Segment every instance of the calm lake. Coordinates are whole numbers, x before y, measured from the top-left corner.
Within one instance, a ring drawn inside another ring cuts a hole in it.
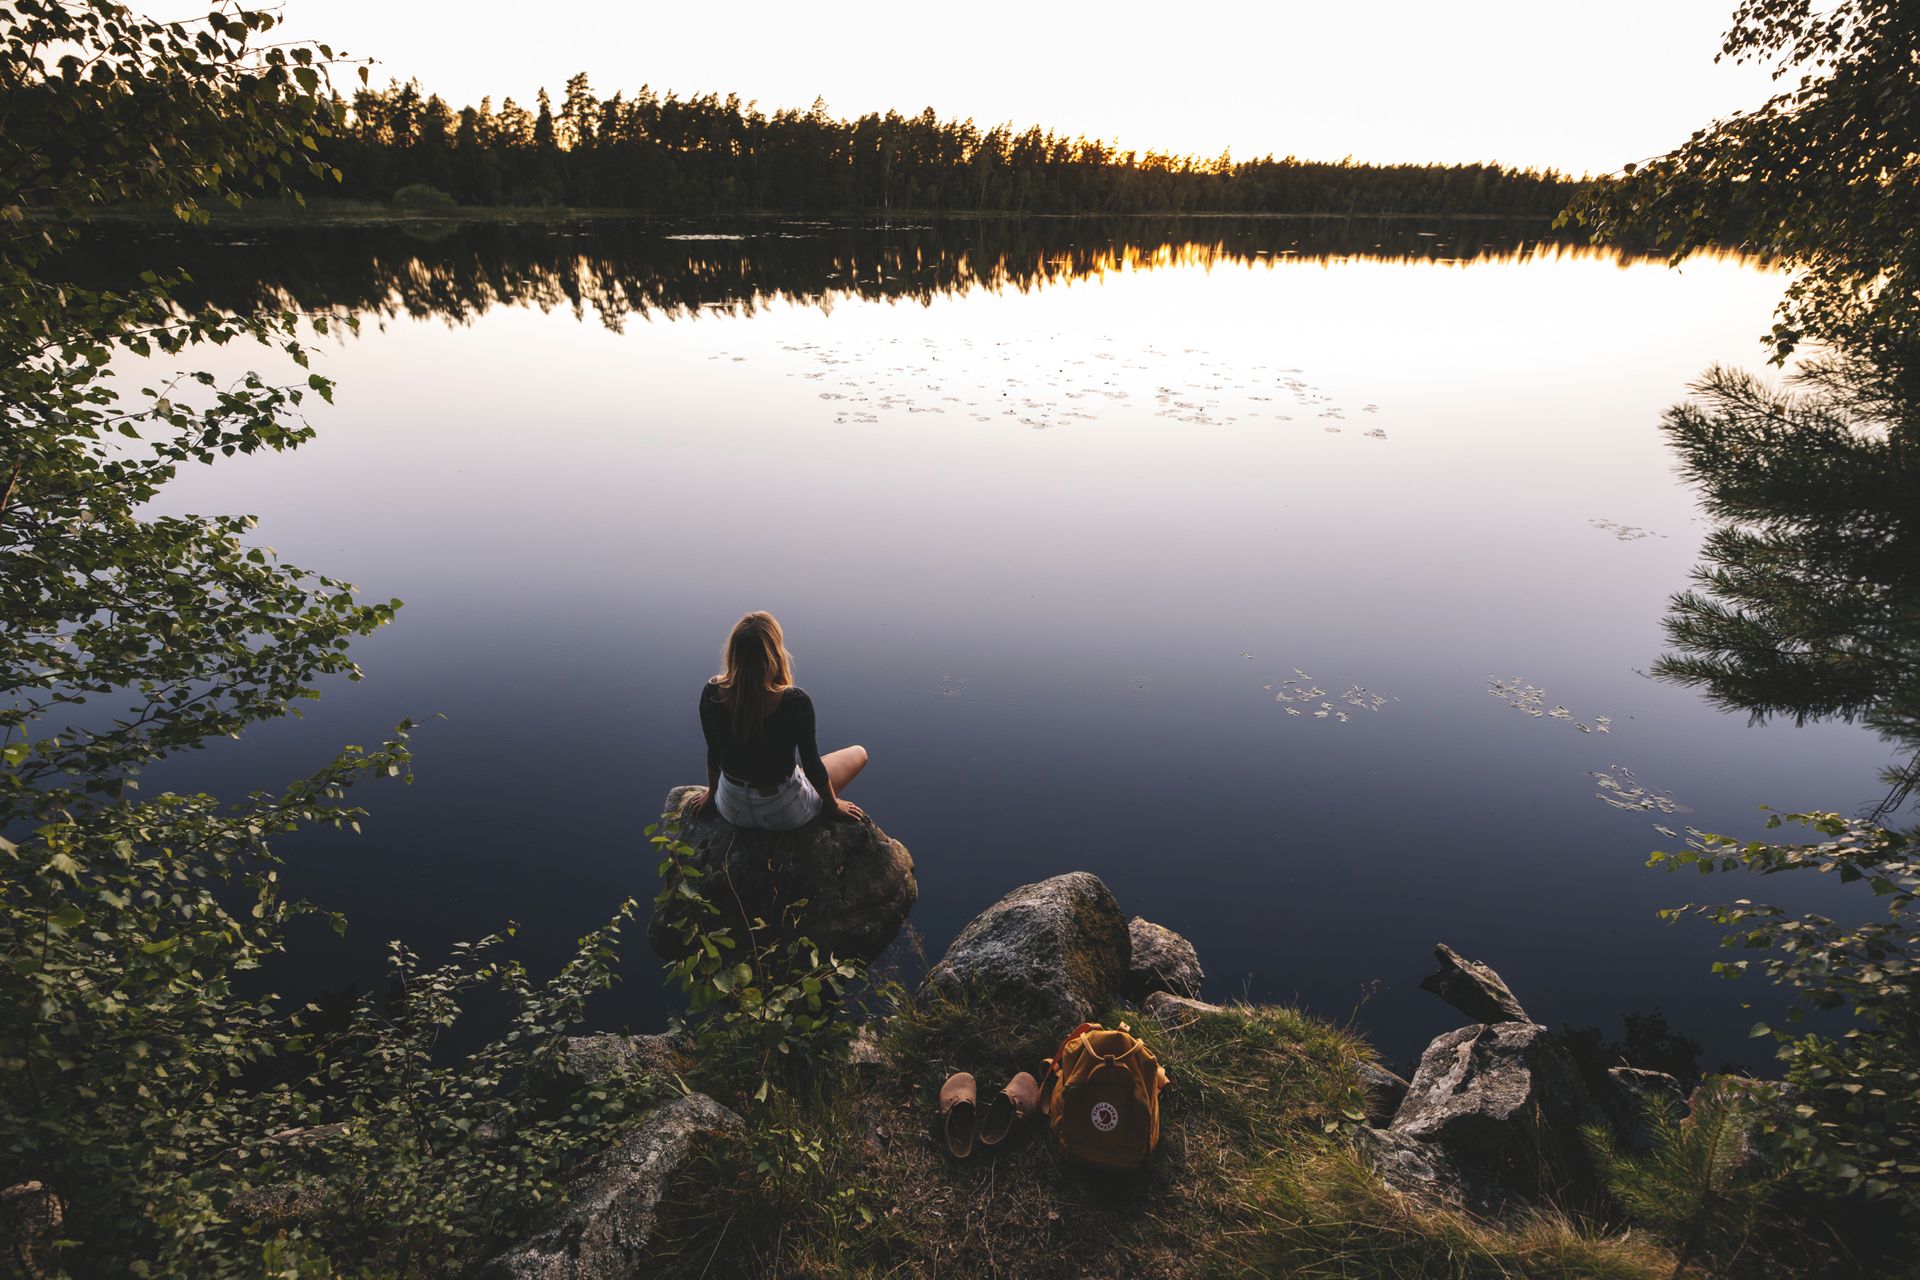
[[[167,510],[258,513],[260,538],[288,560],[406,602],[396,625],[356,648],[367,679],[330,688],[307,715],[176,760],[147,784],[232,792],[283,782],[407,716],[421,717],[416,785],[368,787],[366,833],[294,844],[289,882],[352,920],[344,942],[316,930],[282,989],[377,982],[387,938],[427,951],[519,921],[518,954],[546,968],[627,895],[652,896],[654,867],[641,833],[671,786],[703,775],[695,696],[735,618],[758,607],[781,618],[828,748],[862,742],[874,761],[849,794],[913,852],[922,893],[912,921],[932,959],[966,920],[1014,885],[1076,868],[1104,877],[1123,907],[1185,933],[1199,948],[1214,996],[1293,1001],[1358,1023],[1399,1062],[1461,1018],[1418,987],[1438,940],[1499,968],[1538,1020],[1618,1028],[1623,1012],[1658,1009],[1706,1046],[1705,1065],[1754,1060],[1745,1035],[1767,990],[1712,977],[1713,928],[1657,920],[1657,907],[1754,888],[1647,870],[1648,850],[1682,845],[1688,828],[1756,836],[1763,806],[1854,810],[1878,797],[1889,747],[1857,727],[1762,727],[1649,677],[1668,596],[1686,587],[1707,525],[1659,433],[1659,415],[1713,361],[1756,367],[1782,276],[1732,257],[1669,266],[1542,240],[1544,229],[1434,223],[1197,220],[868,226],[611,224],[218,231],[205,238],[102,236],[89,273],[186,263],[214,303],[346,308],[362,317],[359,333],[323,340],[317,367],[340,383],[306,448],[186,471],[164,498]],[[601,1006],[605,1025],[657,1029],[668,1001],[635,929],[626,983]],[[283,372],[258,348],[195,354],[209,368]],[[1808,885],[1767,885],[1789,904],[1808,905]]]

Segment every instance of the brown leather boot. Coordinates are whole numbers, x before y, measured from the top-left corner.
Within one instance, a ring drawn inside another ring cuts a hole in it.
[[[972,1154],[975,1138],[977,1088],[975,1078],[968,1072],[958,1072],[951,1076],[941,1088],[939,1096],[939,1114],[947,1147],[955,1158],[964,1159]]]
[[[998,1093],[988,1100],[979,1123],[978,1140],[984,1146],[994,1146],[1005,1140],[1020,1123],[1039,1110],[1039,1084],[1030,1073],[1020,1072]]]

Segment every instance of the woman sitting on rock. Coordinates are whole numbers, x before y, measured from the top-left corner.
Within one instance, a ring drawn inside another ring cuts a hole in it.
[[[733,629],[724,649],[722,673],[711,678],[702,689],[698,710],[707,748],[707,792],[690,800],[685,811],[693,816],[711,804],[734,826],[786,831],[799,828],[818,816],[862,819],[864,812],[838,795],[866,767],[868,752],[857,744],[822,756],[817,746],[815,712],[811,697],[792,684],[791,656],[785,648],[781,626],[769,613],[758,611],[745,615]]]

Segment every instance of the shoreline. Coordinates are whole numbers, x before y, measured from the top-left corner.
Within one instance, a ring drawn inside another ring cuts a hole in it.
[[[632,209],[560,206],[461,206],[432,210],[409,210],[371,203],[329,201],[302,206],[206,207],[206,224],[187,224],[166,209],[119,207],[91,211],[78,221],[85,225],[190,226],[214,227],[363,225],[432,226],[532,222],[557,224],[594,221],[710,225],[717,222],[818,223],[834,225],[907,226],[921,222],[1047,222],[1182,221],[1317,222],[1344,220],[1534,225],[1557,232],[1552,216],[1486,213],[1325,211],[1281,213],[1222,210],[1088,212],[1078,213],[949,209],[904,211],[845,210],[830,212],[765,209],[674,213]],[[1583,239],[1577,228],[1568,228],[1566,239]],[[55,220],[50,213],[35,211],[37,220]]]

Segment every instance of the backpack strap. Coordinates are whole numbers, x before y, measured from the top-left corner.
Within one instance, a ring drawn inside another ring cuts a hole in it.
[[[1158,1090],[1164,1090],[1170,1086],[1170,1078],[1149,1047],[1143,1040],[1133,1037],[1133,1043],[1119,1053],[1110,1055],[1100,1053],[1090,1045],[1087,1049],[1104,1065],[1122,1065],[1137,1055],[1144,1057],[1147,1063],[1151,1064],[1151,1074]]]
[[[1064,1059],[1068,1046],[1077,1038],[1089,1031],[1102,1029],[1097,1023],[1083,1022],[1070,1031],[1063,1040],[1055,1056],[1043,1060],[1043,1069],[1039,1082],[1041,1102],[1043,1110],[1048,1096],[1048,1087],[1059,1071],[1059,1062]]]

